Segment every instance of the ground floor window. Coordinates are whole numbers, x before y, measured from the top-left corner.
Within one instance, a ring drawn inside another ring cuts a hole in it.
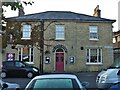
[[[34,58],[33,52],[33,48],[29,47],[31,48],[27,47],[22,47],[24,48],[18,48],[18,57],[20,61],[24,61],[29,63],[33,63],[34,62],[33,58]]]
[[[88,64],[95,63],[95,64],[102,63],[102,49],[93,48],[91,49],[87,49],[86,52],[87,62]]]

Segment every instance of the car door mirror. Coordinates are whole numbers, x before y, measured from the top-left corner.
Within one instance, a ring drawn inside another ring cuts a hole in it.
[[[8,84],[4,83],[3,83],[2,87],[3,89],[8,87]]]
[[[117,74],[119,77],[120,75],[120,69]]]
[[[82,82],[82,86],[87,87],[89,86],[89,82]]]

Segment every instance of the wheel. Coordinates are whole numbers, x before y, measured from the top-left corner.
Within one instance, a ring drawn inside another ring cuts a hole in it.
[[[0,74],[1,78],[6,78],[7,74],[6,72],[1,72]]]
[[[32,78],[34,76],[32,72],[28,72],[27,75],[28,78]]]

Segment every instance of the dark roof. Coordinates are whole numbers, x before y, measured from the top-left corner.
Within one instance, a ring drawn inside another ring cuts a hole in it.
[[[114,20],[113,20],[102,18],[97,17],[83,14],[71,12],[69,11],[47,11],[45,12],[38,13],[32,14],[31,14],[20,16],[8,18],[5,20],[10,21],[40,21],[45,20],[43,21],[47,20],[50,21],[51,20],[55,21],[56,20],[72,20],[73,22],[73,20],[77,21],[86,22],[112,22],[112,23],[116,21]]]

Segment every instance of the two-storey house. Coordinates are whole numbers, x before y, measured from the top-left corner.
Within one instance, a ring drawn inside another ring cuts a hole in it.
[[[44,72],[59,72],[63,71],[68,72],[91,71],[97,71],[107,67],[113,63],[113,55],[112,34],[112,24],[116,21],[114,20],[106,19],[100,17],[100,11],[98,7],[95,10],[95,16],[93,16],[67,11],[50,11],[32,14],[15,17],[10,18],[6,19],[7,23],[6,33],[7,37],[6,57],[7,60],[16,60],[25,61],[31,64],[41,68],[42,65],[42,67]],[[41,59],[43,56],[44,60]]]

